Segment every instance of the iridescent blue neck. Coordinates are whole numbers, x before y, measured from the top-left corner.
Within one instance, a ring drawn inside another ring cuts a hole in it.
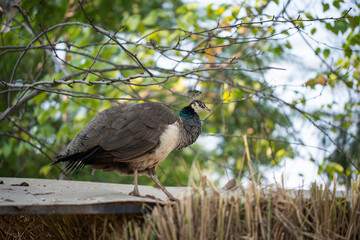
[[[196,116],[197,114],[192,107],[188,106],[186,107],[185,107],[182,109],[181,110],[179,114],[179,117],[183,117],[187,118]]]

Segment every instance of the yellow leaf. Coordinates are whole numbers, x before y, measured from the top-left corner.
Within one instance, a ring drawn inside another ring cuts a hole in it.
[[[324,85],[322,86],[326,85],[327,80],[326,79],[324,76],[320,76],[315,79],[311,79],[305,83],[306,86],[318,84]]]
[[[323,85],[327,84],[326,83],[326,78],[323,76],[319,76],[319,77],[315,79],[315,83]]]
[[[271,147],[267,147],[266,152],[267,156],[270,157],[272,152],[272,151]]]
[[[217,12],[219,15],[219,16],[223,15],[221,14],[225,12],[225,8],[224,8],[220,6],[217,11]]]
[[[216,55],[222,52],[222,48],[220,47],[213,47],[217,45],[216,44],[214,41],[210,41],[210,43],[206,49],[204,50],[205,54],[205,56],[209,59],[207,60],[211,63],[216,61],[215,60]]]
[[[232,26],[227,22],[224,21],[220,23],[219,26],[220,27],[229,32],[231,31],[231,28],[228,26]]]
[[[326,169],[327,171],[332,173],[332,174],[336,172],[339,173],[343,173],[344,171],[344,170],[343,166],[339,164],[334,162],[330,162],[327,166]]]
[[[196,40],[198,40],[198,35],[196,34],[192,34],[190,35],[191,39]]]
[[[236,102],[232,102],[228,104],[226,105],[228,105],[227,108],[229,113],[232,114],[233,114],[234,111],[236,106]]]
[[[284,157],[286,154],[286,150],[285,149],[281,149],[276,152],[276,157]]]
[[[246,135],[251,135],[255,132],[253,128],[248,128],[246,131]]]
[[[238,158],[236,162],[236,169],[240,169],[242,164],[240,163],[242,163],[242,159],[240,158]]]
[[[224,100],[224,103],[226,103],[230,101],[231,99],[231,89],[227,89],[229,90],[224,91],[223,96],[222,96]]]
[[[44,165],[44,166],[40,168],[39,173],[45,176],[45,177],[48,176],[51,169],[51,165]]]
[[[206,56],[209,62],[211,62],[211,63],[215,61],[215,57],[214,55],[215,53],[214,48],[207,48],[205,51]]]
[[[310,79],[312,80],[308,80],[305,84],[306,86],[313,85],[315,83],[314,79]]]
[[[230,22],[236,19],[233,17],[235,16],[231,15],[224,18],[225,23],[226,22]]]
[[[240,10],[240,7],[238,6],[232,6],[232,12],[234,16],[237,16]]]
[[[237,30],[240,35],[247,35],[248,31],[249,33],[249,28],[248,27],[244,27],[240,26]]]

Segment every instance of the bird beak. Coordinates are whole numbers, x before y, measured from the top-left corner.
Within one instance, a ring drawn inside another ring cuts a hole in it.
[[[209,109],[206,105],[205,108],[206,111],[211,111],[211,109]]]

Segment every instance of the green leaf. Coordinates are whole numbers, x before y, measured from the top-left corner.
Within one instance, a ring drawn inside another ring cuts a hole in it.
[[[12,151],[12,145],[10,144],[8,144],[4,146],[2,152],[5,159],[9,157]]]
[[[333,4],[333,6],[337,8],[338,10],[340,8],[340,4],[339,1],[334,1]]]
[[[318,171],[318,173],[319,175],[324,172],[324,168],[326,161],[322,161],[324,162],[319,166]]]
[[[338,114],[336,115],[335,115],[334,119],[335,121],[339,121],[343,119],[344,117],[344,115],[342,114]]]
[[[316,123],[319,119],[319,116],[313,115],[313,119]]]
[[[144,18],[142,22],[146,25],[149,26],[150,26],[155,24],[158,17],[157,13],[156,11],[152,11],[151,13]]]
[[[139,15],[133,15],[131,16],[130,16],[126,22],[126,24],[130,31],[132,31],[136,30],[140,22],[141,18],[141,16]]]
[[[240,9],[240,7],[238,6],[233,6],[232,9],[232,15],[236,17],[238,16]]]
[[[301,103],[305,106],[306,102],[306,99],[304,97],[300,99]]]
[[[339,163],[334,162],[330,162],[326,167],[326,170],[325,171],[331,174],[338,173],[343,173],[344,171],[343,165],[342,167]]]
[[[326,59],[327,59],[330,53],[330,50],[328,49],[324,49],[323,53],[325,58]]]
[[[288,40],[285,45],[286,48],[291,49],[292,47],[290,43],[289,42]]]
[[[347,121],[346,120],[344,124],[343,125],[344,130],[345,129],[350,129],[348,128],[352,125],[351,122]]]
[[[314,27],[311,31],[311,33],[312,35],[316,33],[317,29],[315,28]]]
[[[311,20],[314,19],[312,15],[310,13],[306,13],[305,16],[309,19]]]
[[[339,59],[335,64],[335,66],[339,66],[343,65],[344,61],[344,59]]]
[[[354,83],[355,82],[351,81],[347,80],[349,81],[345,81],[346,86],[350,88],[353,88]]]
[[[343,33],[345,33],[348,28],[348,25],[345,20],[339,20],[341,21],[336,21],[334,25],[335,29],[336,29],[342,32]]]
[[[52,167],[51,165],[47,164],[40,168],[39,173],[40,174],[45,176],[46,177],[48,176]]]
[[[324,4],[323,2],[323,12],[326,12],[329,8],[330,7],[328,3],[326,3]]]
[[[346,49],[345,54],[346,57],[350,58],[352,55],[352,49],[348,48],[350,49]]]
[[[274,55],[276,57],[280,56],[283,51],[282,47],[278,46],[273,49]]]
[[[44,100],[45,100],[47,95],[46,92],[45,92],[38,94],[33,100],[38,104],[39,104]]]

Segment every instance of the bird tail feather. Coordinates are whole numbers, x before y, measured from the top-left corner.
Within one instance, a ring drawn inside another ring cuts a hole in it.
[[[52,165],[59,164],[57,163],[63,162],[67,162],[66,169],[65,167],[65,172],[70,172],[68,173],[74,172],[76,173],[81,169],[87,165],[88,165],[92,164],[95,158],[96,154],[101,153],[103,150],[101,146],[97,146],[95,147],[90,149],[85,152],[78,153],[71,155],[68,156],[60,155],[56,158],[54,163],[52,163]]]

